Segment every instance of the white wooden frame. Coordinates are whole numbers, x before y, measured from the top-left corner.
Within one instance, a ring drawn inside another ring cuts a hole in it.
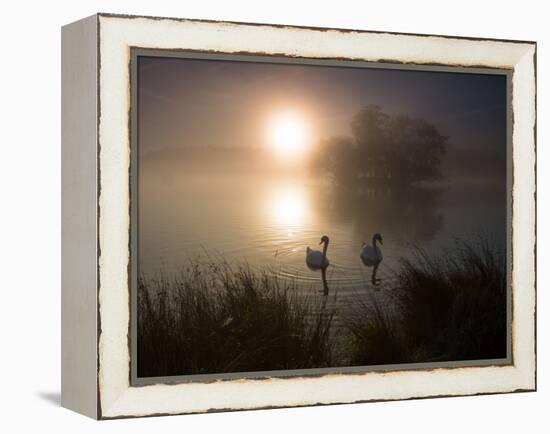
[[[137,416],[371,401],[536,390],[535,306],[536,302],[535,275],[536,216],[535,207],[536,43],[526,42],[291,27],[98,14],[63,27],[63,139],[62,344],[62,402],[64,406],[98,419]],[[129,116],[130,98],[130,47],[233,53],[245,53],[314,58],[492,68],[512,69],[513,150],[512,269],[512,365],[495,366],[383,371],[284,378],[223,380],[169,385],[159,384],[135,387],[130,384],[130,351],[129,338],[130,306],[129,275],[130,193],[129,184],[130,146]]]

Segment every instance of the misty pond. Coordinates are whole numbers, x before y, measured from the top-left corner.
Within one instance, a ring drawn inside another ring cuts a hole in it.
[[[331,264],[326,273],[331,294],[337,293],[341,304],[348,299],[377,289],[370,283],[371,270],[362,264],[359,254],[363,240],[370,244],[374,233],[382,234],[384,242],[381,246],[384,258],[378,272],[382,288],[387,287],[402,257],[412,257],[418,247],[430,254],[444,254],[446,249],[453,249],[457,239],[475,243],[482,238],[503,249],[506,233],[506,186],[490,184],[444,183],[400,189],[384,188],[367,189],[359,194],[338,190],[324,177],[307,174],[302,166],[279,171],[246,164],[247,170],[236,161],[223,158],[210,166],[199,164],[181,165],[179,171],[154,171],[155,161],[144,167],[139,199],[139,243],[140,273],[149,277],[179,273],[185,264],[196,261],[215,262],[226,261],[237,265],[248,264],[253,269],[300,282],[313,294],[321,289],[320,273],[308,269],[305,262],[307,246],[320,251],[320,236],[327,235],[330,240],[327,255]]]

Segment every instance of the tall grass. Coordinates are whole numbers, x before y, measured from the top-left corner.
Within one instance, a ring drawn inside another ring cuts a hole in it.
[[[145,377],[318,368],[345,364],[353,366],[505,358],[507,348],[506,264],[504,256],[484,242],[474,246],[459,242],[454,250],[435,256],[418,249],[412,259],[402,259],[400,268],[396,272],[396,286],[384,288],[373,298],[357,296],[355,313],[342,315],[342,328],[333,327],[334,309],[325,308],[326,298],[317,296],[306,297],[296,282],[280,280],[266,272],[255,272],[246,266],[231,266],[226,263],[191,264],[173,278],[141,279],[138,290],[138,376]]]
[[[401,266],[397,274],[398,287],[393,291],[393,304],[397,312],[389,317],[376,298],[371,305],[362,305],[357,315],[347,319],[346,326],[351,335],[351,359],[353,363],[362,365],[411,362],[449,361],[502,358],[506,357],[507,340],[506,301],[506,273],[504,256],[493,250],[486,241],[481,241],[477,247],[458,241],[456,249],[442,256],[429,255],[419,249],[412,260],[401,259]]]
[[[141,279],[138,290],[138,334],[137,338],[138,376],[146,377],[314,368],[331,366],[332,358],[332,342],[329,334],[333,313],[317,306],[315,300],[307,298],[294,288],[292,283],[284,282],[265,273],[255,273],[246,266],[233,266],[224,263],[207,265],[191,264],[173,278]]]

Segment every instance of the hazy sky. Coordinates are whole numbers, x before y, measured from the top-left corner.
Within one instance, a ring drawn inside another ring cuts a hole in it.
[[[369,104],[378,104],[388,113],[421,117],[435,124],[443,135],[449,136],[449,148],[460,149],[484,150],[502,159],[506,151],[506,80],[504,75],[475,74],[316,66],[150,57],[140,57],[138,69],[139,129],[141,155],[146,158],[149,153],[188,146],[241,147],[258,147],[263,145],[269,120],[279,112],[292,110],[308,121],[315,140],[337,135],[350,135],[349,125],[352,117],[358,110]]]

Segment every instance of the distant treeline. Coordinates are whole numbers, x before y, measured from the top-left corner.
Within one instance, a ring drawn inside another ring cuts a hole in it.
[[[351,136],[334,136],[321,140],[313,149],[308,161],[308,168],[313,175],[329,176],[336,186],[348,189],[389,185],[399,187],[409,186],[419,182],[456,181],[468,181],[481,182],[504,179],[506,171],[505,152],[496,153],[479,144],[469,144],[465,146],[450,146],[448,138],[432,123],[425,119],[401,115],[389,115],[378,105],[368,105],[351,118]],[[164,149],[140,155],[141,168],[171,172],[217,171],[221,173],[245,171],[249,173],[262,172],[278,167],[269,149],[260,142],[255,147],[245,146],[219,146],[214,143],[209,146],[196,146],[182,138],[181,142]]]
[[[311,168],[315,171],[329,174],[338,186],[352,187],[379,184],[390,184],[400,186],[408,186],[415,182],[438,180],[442,178],[441,165],[447,146],[448,137],[442,135],[436,127],[424,119],[400,115],[392,116],[384,112],[380,106],[369,105],[357,113],[351,122],[352,137],[332,137],[322,141],[311,161]]]

